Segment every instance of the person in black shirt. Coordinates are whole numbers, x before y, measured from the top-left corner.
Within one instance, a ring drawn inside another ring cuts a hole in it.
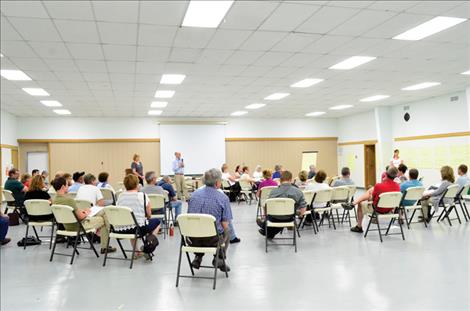
[[[31,184],[28,190],[25,195],[25,201],[35,199],[48,200],[51,204],[51,198],[48,192],[44,191],[45,186],[43,177],[41,175],[37,175],[32,178]],[[44,215],[38,216],[28,215],[28,219],[31,221],[47,221],[53,219],[53,213],[48,215]]]

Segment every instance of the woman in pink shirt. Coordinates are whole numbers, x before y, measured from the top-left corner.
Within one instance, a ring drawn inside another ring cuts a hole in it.
[[[257,197],[260,197],[262,187],[272,186],[276,186],[277,188],[278,184],[272,179],[272,172],[269,170],[264,170],[263,173],[263,179],[259,184],[258,186]]]

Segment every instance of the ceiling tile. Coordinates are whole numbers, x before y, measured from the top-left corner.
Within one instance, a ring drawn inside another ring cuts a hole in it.
[[[102,22],[98,22],[98,28],[101,36],[101,40],[103,43],[114,44],[128,44],[133,45],[137,44],[137,24],[114,23]]]
[[[256,30],[261,24],[275,9],[279,4],[273,1],[236,1],[234,3],[219,27],[223,29],[233,29]]]
[[[103,50],[105,59],[108,60],[116,60],[131,61],[135,61],[136,57],[136,46],[128,45],[111,45],[106,44],[102,45]]]
[[[251,64],[257,59],[264,54],[263,52],[251,51],[237,51],[233,53],[231,57],[227,59],[226,64],[235,65],[247,65]]]
[[[368,10],[362,10],[357,14],[352,17],[344,23],[332,30],[329,34],[336,35],[345,35],[356,36],[360,35],[369,29],[373,28],[385,22],[397,14],[396,12],[384,12]]]
[[[1,13],[6,16],[25,17],[44,18],[48,18],[48,15],[40,1],[0,1],[0,7]]]
[[[271,49],[274,51],[299,52],[300,52],[307,46],[317,40],[321,38],[321,35],[313,34],[290,33],[279,42]]]
[[[97,21],[115,22],[119,22],[138,23],[138,14],[139,2],[135,1],[91,1],[94,9],[95,15]]]
[[[87,20],[89,21],[94,20],[93,13],[90,1],[71,1],[67,0],[65,1],[56,0],[52,1],[42,1],[50,16],[55,19],[62,19],[83,20]]]
[[[17,17],[8,18],[10,22],[21,35],[25,40],[34,41],[39,41],[54,42],[61,41],[60,37],[50,19],[24,18]]]
[[[66,44],[70,52],[75,59],[96,60],[100,60],[104,59],[101,46],[98,44],[89,44],[73,43],[69,43],[67,44]]]
[[[310,33],[325,34],[344,22],[360,11],[358,9],[337,7],[322,7],[312,16],[304,23],[296,29],[297,31]]]
[[[297,28],[300,24],[306,20],[315,12],[320,9],[320,6],[309,5],[309,6],[298,4],[286,3],[282,3],[266,20],[260,27],[261,30],[286,31],[292,31]]]
[[[98,43],[100,42],[96,23],[92,21],[84,21],[62,20],[56,20],[55,23],[62,37],[63,41],[73,43]]]
[[[284,32],[275,32],[261,31],[257,31],[252,34],[239,48],[243,50],[260,51],[266,51],[270,50],[273,46],[285,37],[288,34]]]
[[[177,48],[173,48],[171,52],[169,57],[169,61],[174,62],[194,62],[198,59],[200,55],[202,50],[200,49],[193,49]]]
[[[141,25],[140,24],[139,31],[139,45],[150,46],[166,46],[168,47],[172,45],[177,29],[176,27],[168,26]]]
[[[170,50],[170,48],[164,47],[154,47],[138,46],[137,51],[137,60],[140,61],[146,61],[163,62],[167,61],[169,56]]]
[[[178,28],[173,44],[175,47],[190,48],[204,48],[215,33],[215,29],[199,28],[190,28],[185,27],[181,28]]]
[[[207,47],[213,49],[229,49],[227,50],[237,49],[248,37],[252,32],[245,30],[237,30],[217,29],[216,33]]]
[[[31,42],[30,44],[31,46],[38,55],[43,58],[50,58],[69,59],[70,55],[66,47],[63,43],[53,42]]]
[[[176,26],[180,26],[183,20],[184,15],[186,11],[189,1],[142,1],[140,4],[140,23],[148,24],[163,25]]]

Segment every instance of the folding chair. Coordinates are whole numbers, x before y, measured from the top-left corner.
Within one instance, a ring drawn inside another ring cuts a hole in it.
[[[223,192],[229,196],[232,192],[231,187],[228,181],[229,180],[223,179],[222,180],[222,188]]]
[[[299,238],[300,236],[300,229],[304,229],[305,225],[305,220],[308,215],[311,215],[312,219],[312,221],[315,216],[316,215],[312,214],[311,205],[314,195],[314,192],[312,191],[303,190],[304,199],[307,204],[307,209],[304,214],[302,218],[298,217],[300,220],[297,226],[297,233]],[[312,225],[315,234],[317,234],[317,230],[316,226],[313,222]]]
[[[167,218],[167,206],[165,202],[165,196],[162,194],[150,194],[148,195],[151,205],[151,209],[152,213],[151,218],[155,218],[160,219],[161,225],[162,230],[164,235],[164,239],[166,239],[167,230],[169,229]]]
[[[458,220],[461,225],[461,220],[457,209],[455,204],[455,200],[457,196],[460,189],[460,185],[454,184],[449,186],[448,186],[445,192],[439,200],[438,207],[443,207],[443,210],[437,220],[438,222],[447,218],[449,225],[452,226],[452,220]],[[452,211],[455,211],[457,218],[450,219],[449,215],[450,215]],[[434,215],[435,211],[431,214]]]
[[[215,290],[216,286],[218,265],[219,261],[219,251],[225,252],[223,251],[224,244],[219,238],[216,246],[208,247],[193,247],[187,242],[194,238],[208,238],[218,236],[215,216],[204,214],[183,214],[178,216],[177,220],[179,225],[179,229],[181,234],[181,242],[178,262],[176,284],[177,288],[179,284],[179,278],[190,278],[213,279],[213,289]],[[205,268],[214,269],[214,273],[213,277],[195,276],[193,268],[191,264],[189,253],[198,253],[211,254],[215,256],[215,266],[200,266],[200,268]],[[181,275],[181,264],[183,251],[186,255],[187,259],[192,275]],[[224,265],[226,265],[225,258],[225,254],[222,254],[222,260]],[[225,272],[227,279],[229,273]]]
[[[258,201],[257,214],[257,219],[261,219],[265,217],[265,213],[266,201],[269,197],[272,190],[278,188],[277,186],[267,186],[260,189],[260,196]]]
[[[50,196],[52,202],[54,202],[54,201],[56,197],[56,192],[53,187],[50,187],[48,191],[47,191]]]
[[[328,181],[328,185],[331,187],[334,183],[334,182],[340,178],[339,176],[334,176]]]
[[[116,203],[120,195],[123,191],[124,190],[119,190],[115,192],[115,197]]]
[[[373,211],[372,215],[369,215],[370,219],[364,237],[366,238],[369,231],[378,231],[379,233],[380,241],[383,242],[382,235],[382,230],[384,230],[380,228],[380,219],[390,219],[390,222],[386,230],[385,235],[389,235],[389,229],[390,231],[391,226],[394,221],[399,219],[399,214],[398,212],[400,205],[402,197],[402,192],[386,192],[379,195],[379,198],[376,207],[373,203]],[[393,209],[393,212],[391,213],[384,214],[377,212],[378,208],[386,208]],[[377,220],[377,229],[369,229],[373,219]],[[399,222],[400,229],[403,241],[405,239],[402,224]],[[401,234],[399,233],[392,233],[394,234]]]
[[[317,232],[319,232],[319,226],[322,225],[325,218],[326,217],[328,221],[328,226],[330,229],[332,221],[334,230],[336,230],[336,227],[331,207],[331,200],[333,193],[333,189],[326,189],[315,191],[310,205],[312,206],[311,212],[313,220],[313,224]],[[318,223],[314,213],[318,213],[321,215],[320,222]],[[325,207],[315,207],[315,205],[322,205]],[[331,222],[330,221],[331,218]]]
[[[292,228],[293,238],[276,238],[272,240],[293,240],[293,244],[274,244],[277,245],[294,245],[295,251],[297,253],[297,239],[296,241],[297,233],[297,225],[295,219],[296,212],[295,209],[295,200],[288,198],[271,198],[266,200],[266,208],[265,235],[265,248],[266,254],[268,251],[268,227],[279,228]],[[282,218],[291,219],[284,221],[277,221],[269,220],[270,216],[274,216],[274,218]]]
[[[349,199],[350,203],[354,202],[354,195],[356,194],[357,188],[355,185],[349,185],[346,187],[348,187],[350,191],[349,194]],[[344,217],[348,217],[350,223],[350,212],[349,210],[345,210],[345,214],[344,212],[343,217],[344,215],[343,219],[344,221]],[[354,207],[353,209],[354,213],[355,219],[357,222],[357,214],[355,206]]]
[[[164,189],[164,194],[165,204],[168,211],[167,218],[168,223],[173,222],[171,223],[175,223],[176,219],[173,213],[173,211],[170,198],[169,196],[169,192],[165,190]]]
[[[239,196],[242,195],[245,199],[245,201],[247,204],[251,205],[254,194],[253,188],[251,183],[249,181],[243,180],[239,180],[239,182],[241,189]],[[238,205],[240,202],[240,198],[238,198]],[[248,203],[248,199],[249,199],[249,203]]]
[[[66,195],[66,196],[71,198],[74,199],[75,199],[77,193],[75,192],[68,192]]]
[[[54,254],[71,257],[70,264],[73,264],[75,254],[79,255],[78,249],[88,249],[86,248],[77,247],[78,243],[79,237],[85,236],[90,244],[90,248],[95,254],[98,259],[99,256],[88,233],[94,233],[95,229],[93,228],[85,230],[83,226],[75,214],[72,207],[64,205],[58,205],[52,204],[51,209],[57,224],[77,224],[77,231],[65,230],[56,230],[56,235],[54,241],[50,258],[50,261],[52,261]],[[57,253],[55,251],[58,236],[76,237],[74,242],[72,255],[69,254]]]
[[[76,206],[81,209],[88,209],[92,207],[93,205],[93,203],[87,200],[77,199],[75,199]]]
[[[465,218],[466,222],[470,221],[470,215],[465,202],[464,195],[468,194],[470,189],[470,184],[468,184],[461,188],[461,189],[457,194],[455,199],[455,203],[460,205],[462,212]]]
[[[130,269],[132,269],[133,265],[137,242],[139,238],[144,242],[144,234],[140,232],[140,228],[133,212],[131,208],[120,206],[108,206],[104,208],[104,212],[110,224],[110,232],[107,246],[103,263],[103,267],[105,266],[108,259],[125,260],[130,261]],[[111,238],[115,238],[123,254],[124,258],[112,257],[108,257],[108,251],[109,245]],[[114,228],[117,226],[135,226],[135,233],[122,233]],[[121,243],[120,239],[135,240],[135,242],[132,247],[132,250],[125,250]],[[131,258],[129,259],[126,252],[132,252]],[[150,254],[150,258],[151,260],[154,254]]]
[[[404,214],[408,230],[409,229],[417,209],[420,210],[424,218],[424,211],[422,206],[419,202],[423,195],[425,188],[423,187],[409,187],[403,194],[402,199],[400,203],[400,209]],[[415,201],[414,205],[408,206],[404,206],[404,201]],[[413,211],[409,220],[407,215],[408,211]],[[423,222],[426,228],[427,226],[426,220]]]
[[[110,206],[111,205],[116,205],[116,200],[114,192],[110,189],[106,188],[100,188],[101,193],[105,202],[111,202]]]
[[[13,213],[17,213],[21,216],[19,212],[17,211],[20,207],[19,208],[16,204],[16,201],[11,191],[3,189],[2,192],[2,199],[3,197],[2,204],[6,205],[5,206],[5,209],[4,214],[6,215],[8,214],[8,210],[9,208],[13,208]]]
[[[350,188],[347,186],[340,186],[338,187],[334,187],[333,189],[333,193],[331,198],[331,202],[330,206],[332,211],[332,217],[334,217],[333,212],[334,210],[336,213],[338,224],[340,223],[340,219],[338,210],[343,208],[342,204],[345,203],[349,202],[350,192]],[[350,218],[349,216],[348,219],[350,227],[351,227],[351,223]],[[343,210],[343,217],[345,213],[345,210]]]
[[[52,215],[52,209],[48,200],[33,199],[35,200],[27,200],[24,202],[26,210],[28,216],[39,216]],[[51,227],[50,241],[49,245],[49,249],[51,249],[55,224],[53,219],[46,221],[30,221],[29,218],[25,221],[26,226],[25,237],[25,242],[28,235],[30,225],[32,227],[36,237],[39,240],[40,237],[37,232],[35,226],[39,226],[43,227],[44,226]],[[24,243],[24,249],[26,249],[26,243]]]

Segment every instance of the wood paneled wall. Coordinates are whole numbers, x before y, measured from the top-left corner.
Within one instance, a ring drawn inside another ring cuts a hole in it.
[[[317,167],[326,171],[329,176],[337,175],[338,168],[337,165],[337,143],[336,139],[330,139],[320,140],[316,139],[308,140],[271,140],[251,140],[247,141],[241,140],[230,140],[226,141],[226,159],[231,171],[233,171],[236,165],[240,164],[249,166],[252,171],[258,164],[265,168],[273,169],[275,164],[281,164],[285,168],[289,170],[296,176],[301,169],[302,156],[302,152],[307,151],[318,151]]]

